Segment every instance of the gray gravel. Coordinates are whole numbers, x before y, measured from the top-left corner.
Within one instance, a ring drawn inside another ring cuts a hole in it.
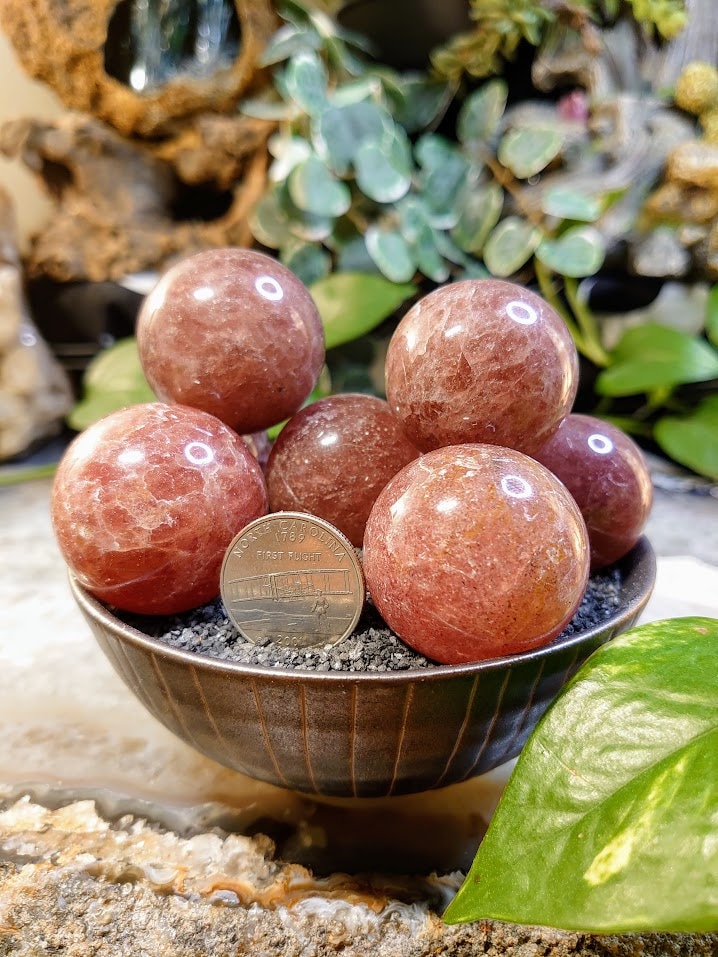
[[[168,618],[124,616],[126,621],[144,632],[176,648],[220,659],[273,668],[290,668],[324,672],[383,672],[432,667],[436,665],[406,646],[385,624],[372,604],[367,602],[362,616],[353,634],[340,643],[319,648],[286,648],[270,640],[256,644],[243,639],[227,616],[221,601],[217,600],[190,612]],[[619,605],[621,582],[619,572],[615,569],[592,577],[579,610],[562,635],[575,634],[607,619]]]

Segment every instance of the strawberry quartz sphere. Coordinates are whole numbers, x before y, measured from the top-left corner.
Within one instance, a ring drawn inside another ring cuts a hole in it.
[[[266,470],[271,511],[296,510],[309,512],[327,520],[344,533],[354,546],[361,546],[368,515],[380,491],[401,468],[420,454],[405,436],[400,424],[384,401],[376,397],[359,394],[342,394],[321,399],[297,413],[283,429],[272,448]]]
[[[241,434],[260,431],[290,416],[299,409],[313,389],[324,362],[323,326],[309,291],[291,271],[270,257],[248,249],[220,248],[194,254],[172,267],[143,302],[137,321],[137,340],[141,363],[149,383],[158,398],[195,407],[215,415]]]
[[[575,613],[586,588],[589,566],[587,534],[579,509],[562,483],[538,462],[514,450],[478,443],[433,450],[400,471],[379,495],[368,520],[364,542],[364,570],[371,597],[388,626],[417,651],[440,663],[470,662],[523,652],[542,646],[560,633]]]
[[[653,495],[650,474],[642,452],[634,442],[618,428],[591,416],[572,414],[563,421],[557,431],[536,454],[536,458],[561,479],[576,500],[586,522],[590,545],[592,570],[602,568],[623,557],[639,540],[649,514]]]
[[[151,403],[122,409],[95,423],[72,442],[61,461],[53,485],[51,507],[54,529],[64,559],[81,584],[98,598],[124,610],[150,614],[173,614],[203,604],[218,595],[220,567],[227,547],[238,530],[267,511],[267,495],[262,470],[242,439],[214,416],[185,406]]]
[[[479,442],[511,447],[530,454],[544,444],[573,406],[579,372],[576,348],[564,322],[547,301],[518,285],[494,279],[467,280],[440,287],[417,302],[402,319],[390,341],[386,361],[386,392],[389,405],[402,422],[408,438],[423,451],[448,445]]]

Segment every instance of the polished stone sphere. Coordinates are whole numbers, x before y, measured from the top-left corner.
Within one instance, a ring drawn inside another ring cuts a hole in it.
[[[198,253],[179,262],[166,273],[144,301],[137,321],[137,341],[141,362],[150,386],[160,399],[189,405],[213,414],[241,434],[257,432],[286,419],[299,409],[312,391],[324,362],[323,326],[309,291],[291,271],[268,255],[241,248],[219,248]]]
[[[440,287],[417,302],[402,319],[390,341],[386,361],[386,392],[389,405],[402,422],[409,439],[423,451],[447,445],[478,442],[510,447],[530,454],[544,444],[571,409],[577,389],[578,363],[576,348],[563,320],[544,299],[516,284],[493,279],[466,280]]]
[[[121,409],[94,424],[72,441],[61,461],[53,485],[51,507],[53,524],[62,555],[83,586],[99,598],[123,610],[152,614],[172,614],[203,604],[218,595],[220,566],[231,539],[250,521],[266,513],[268,505],[262,470],[242,439],[214,416],[185,406],[150,403]]]
[[[469,444],[430,451],[397,474],[379,495],[368,520],[364,541],[364,568],[369,592],[383,619],[408,644],[432,660],[444,663],[470,662],[523,652],[546,644],[568,624],[583,597],[588,578],[589,554],[585,525],[577,505],[562,483],[538,462],[515,450],[484,444]]]
[[[271,511],[296,510],[309,512],[327,520],[344,533],[354,546],[361,546],[367,518],[377,496],[391,478],[405,465],[420,454],[406,437],[400,424],[384,401],[374,396],[346,393],[323,398],[297,413],[284,428],[274,443],[266,469],[266,475]]]
[[[641,536],[651,508],[653,493],[651,478],[644,456],[634,441],[617,427],[591,416],[572,414],[563,421],[557,431],[534,456],[561,479],[576,500],[586,522],[591,552],[592,569],[600,569],[623,557],[636,543]]]

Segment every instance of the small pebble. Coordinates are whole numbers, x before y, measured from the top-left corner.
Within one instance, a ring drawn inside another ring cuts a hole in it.
[[[406,646],[385,624],[369,600],[355,631],[341,643],[320,648],[287,648],[270,641],[256,644],[243,639],[227,616],[222,601],[218,599],[190,612],[170,617],[154,618],[126,614],[122,616],[128,624],[174,648],[215,658],[255,666],[323,672],[376,673],[421,668],[440,667]],[[591,577],[584,597],[575,616],[559,638],[580,633],[612,617],[621,602],[621,573],[615,568]]]

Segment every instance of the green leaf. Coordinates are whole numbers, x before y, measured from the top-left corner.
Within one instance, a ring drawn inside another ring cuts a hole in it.
[[[594,275],[602,266],[605,256],[605,242],[600,232],[593,227],[583,226],[570,228],[557,239],[553,240],[545,239],[537,246],[536,257],[552,270],[561,275],[576,278],[581,278]]]
[[[508,216],[493,229],[484,246],[484,260],[487,267],[494,276],[504,278],[512,275],[526,263],[537,247],[541,239],[541,232],[531,224],[517,216]]]
[[[502,139],[498,151],[498,160],[519,179],[527,179],[543,171],[559,153],[563,144],[563,135],[556,130],[545,128],[523,128],[510,130]]]
[[[456,209],[458,205],[457,199],[465,184],[470,168],[468,160],[454,147],[436,151],[441,156],[433,155],[426,157],[426,150],[422,151],[419,143],[418,155],[424,155],[424,159],[430,159],[429,163],[424,163],[421,179],[421,191],[434,220],[434,224],[440,228],[450,228],[456,223],[458,216]]]
[[[396,284],[379,275],[359,273],[336,273],[310,286],[310,290],[319,311],[324,326],[326,347],[331,348],[353,340],[372,330],[395,311],[405,300],[415,294],[417,288],[412,284]]]
[[[271,121],[292,120],[298,115],[297,105],[274,99],[258,97],[244,99],[239,105],[239,109],[242,114],[253,118]]]
[[[409,197],[400,204],[399,213],[401,234],[410,246],[415,261],[420,271],[429,278],[438,283],[445,282],[449,276],[449,270],[442,257],[437,240],[437,232],[431,224],[430,213],[423,200],[415,197]]]
[[[451,90],[447,84],[429,79],[422,75],[400,77],[399,90],[401,94],[397,97],[391,96],[391,90],[387,91],[391,97],[394,106],[393,113],[397,122],[410,134],[430,127],[444,112],[451,98]]]
[[[342,106],[330,106],[314,119],[312,125],[312,140],[317,151],[338,175],[344,175],[348,172],[360,144],[379,141],[386,131],[393,129],[393,124],[387,112],[369,100]]]
[[[323,110],[327,103],[327,77],[326,70],[320,58],[314,52],[306,51],[293,56],[287,65],[284,77],[284,86],[289,97],[306,112],[311,115],[318,113]]]
[[[653,323],[646,324],[626,330],[611,355],[612,365],[601,373],[596,382],[596,389],[600,394],[614,397],[632,395],[691,382],[707,381],[718,377],[718,352],[702,340],[675,329]]]
[[[370,256],[385,277],[395,283],[406,283],[412,278],[418,266],[409,245],[399,231],[383,229],[374,225],[366,230],[365,238],[366,246]]]
[[[379,142],[372,141],[361,143],[354,156],[355,173],[357,186],[368,197],[379,203],[393,203],[400,199],[409,191],[412,176],[411,147],[405,134],[397,128],[392,137],[385,137]]]
[[[285,240],[289,228],[290,220],[289,214],[284,207],[279,194],[279,189],[275,188],[264,195],[254,207],[249,219],[249,226],[254,237],[261,243],[270,248],[279,248]]]
[[[660,931],[706,932],[718,929],[718,843],[716,836],[718,729],[718,620],[706,618],[687,618],[646,624],[600,647],[565,688],[537,726],[521,754],[466,881],[444,916],[448,922],[493,919],[596,933]]]
[[[309,31],[298,29],[294,24],[285,24],[271,37],[263,49],[258,62],[259,67],[271,66],[303,51],[317,49],[319,45],[319,37]]]
[[[374,273],[379,271],[378,267],[371,257],[367,249],[364,235],[357,235],[338,244],[336,248],[337,257],[336,272],[355,272]]]
[[[595,196],[588,195],[584,192],[566,187],[557,187],[545,190],[542,199],[542,209],[545,214],[561,219],[573,220],[583,222],[594,222],[601,216],[604,206],[602,200]]]
[[[294,168],[298,164],[312,155],[312,147],[306,139],[298,136],[276,134],[268,140],[268,149],[274,160],[269,171],[270,181],[277,183],[285,180]]]
[[[314,243],[295,242],[286,246],[282,250],[281,260],[307,286],[325,277],[331,269],[331,256],[322,247]]]
[[[465,144],[490,142],[495,134],[506,107],[508,88],[506,82],[501,79],[492,79],[464,100],[457,121],[457,134],[460,141]]]
[[[459,205],[459,217],[451,233],[453,239],[462,249],[469,253],[480,253],[490,233],[499,221],[503,209],[504,195],[502,188],[494,181],[485,185],[463,191]]]
[[[155,396],[145,378],[140,362],[135,338],[119,339],[114,345],[99,353],[88,365],[84,379],[83,397],[69,413],[67,421],[71,428],[80,431],[111,412],[135,404],[156,401]]]
[[[289,193],[296,206],[303,211],[319,216],[336,217],[343,215],[351,206],[351,195],[348,186],[337,179],[324,163],[317,156],[311,156],[295,166],[288,179]]]
[[[718,284],[714,284],[711,288],[708,295],[706,318],[706,333],[709,341],[718,349]]]
[[[702,475],[718,480],[718,396],[713,395],[706,398],[693,410],[685,416],[666,416],[658,420],[654,427],[654,437],[661,449],[674,460]]]

